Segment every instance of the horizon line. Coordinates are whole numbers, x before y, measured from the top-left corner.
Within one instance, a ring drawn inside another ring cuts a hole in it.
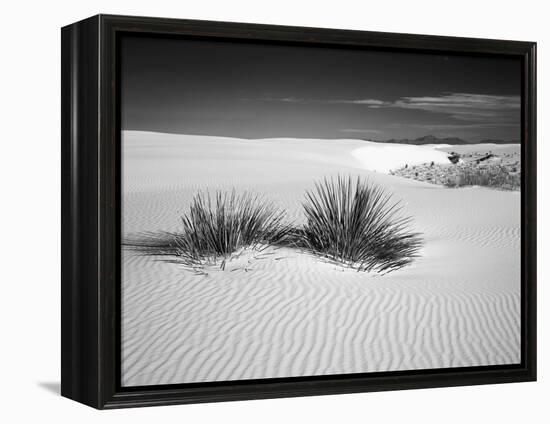
[[[395,142],[403,140],[414,141],[428,137],[433,137],[439,140],[456,139],[464,141],[466,143],[460,143],[465,145],[476,144],[493,144],[497,145],[512,144],[521,144],[521,140],[508,140],[487,138],[476,141],[469,141],[457,136],[447,136],[441,137],[430,134],[414,138],[403,138],[373,139],[361,138],[313,137],[294,137],[290,136],[270,137],[254,138],[227,136],[186,133],[151,130],[121,129],[121,132],[128,132],[151,133],[181,136],[211,137],[222,138],[246,140],[260,140],[283,139],[312,140],[351,140],[393,144],[412,144],[404,142],[402,143]],[[393,141],[395,143],[387,143]],[[425,143],[428,144],[435,144],[433,143]]]

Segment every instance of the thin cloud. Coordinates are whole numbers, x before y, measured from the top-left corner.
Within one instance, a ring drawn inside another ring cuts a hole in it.
[[[347,133],[373,133],[378,134],[383,132],[379,130],[369,129],[365,129],[347,128],[343,128],[345,129],[341,129],[337,130],[340,132]]]
[[[255,100],[270,102],[281,102],[307,104],[347,104],[376,109],[387,108],[416,110],[445,115],[456,120],[462,121],[477,122],[481,125],[504,126],[518,124],[521,105],[520,96],[476,94],[470,93],[444,93],[438,96],[420,96],[402,97],[394,101],[387,101],[373,98],[355,99],[341,99],[329,100],[309,99],[293,97],[266,97]]]
[[[518,119],[518,115],[521,105],[519,96],[507,96],[487,95],[464,93],[448,93],[441,96],[435,97],[404,97],[393,103],[390,107],[420,110],[436,113],[441,113],[449,115],[455,119],[473,121],[484,121],[488,120],[503,121],[507,121],[513,118]]]
[[[389,104],[389,103],[381,100],[373,99],[359,99],[355,100],[334,100],[329,102],[332,103],[342,103],[351,104],[366,105],[372,107],[381,106],[385,106]]]
[[[345,99],[325,100],[315,99],[311,99],[292,97],[274,97],[266,96],[258,99],[246,98],[241,99],[244,100],[257,100],[267,102],[281,102],[292,103],[315,104],[350,104],[365,105],[370,107],[385,106],[390,103],[380,100],[376,99],[350,99],[352,100]]]
[[[440,96],[403,97],[395,101],[385,101],[374,99],[363,99],[339,100],[333,102],[350,104],[365,105],[370,108],[395,108],[415,110],[420,110],[429,112],[449,115],[451,117],[459,120],[476,121],[508,121],[512,119],[517,120],[521,105],[519,96],[484,95],[480,94],[462,93],[446,93]]]
[[[465,129],[479,129],[483,128],[506,127],[515,127],[519,124],[515,123],[480,123],[470,124],[466,123],[462,124],[407,124],[408,128],[409,127],[428,129],[442,130]],[[391,125],[394,126],[402,126],[400,125]]]
[[[305,99],[302,99],[294,97],[266,97],[259,100],[263,101],[270,102],[274,101],[277,102],[300,103],[305,103],[309,102]],[[252,100],[250,99],[245,99],[248,100]]]

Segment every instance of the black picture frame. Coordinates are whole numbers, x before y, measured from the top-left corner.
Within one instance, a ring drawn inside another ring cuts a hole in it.
[[[62,355],[61,395],[98,409],[315,395],[451,386],[536,381],[536,43],[526,42],[278,26],[202,21],[104,15],[98,15],[62,28],[62,47],[62,141]],[[119,77],[118,58],[120,38],[126,33],[172,37],[197,37],[205,39],[227,39],[268,43],[298,44],[305,46],[322,45],[344,48],[479,55],[514,56],[522,60],[521,161],[522,174],[521,197],[521,365],[510,365],[324,376],[125,388],[120,387],[120,241],[121,195]]]

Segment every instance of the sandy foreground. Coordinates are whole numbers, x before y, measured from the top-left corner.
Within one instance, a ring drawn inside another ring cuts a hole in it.
[[[356,272],[291,249],[269,249],[267,257],[250,257],[246,268],[239,266],[198,276],[178,265],[123,249],[122,258],[122,385],[127,386],[182,383],[505,364],[520,363],[520,193],[475,187],[451,189],[385,174],[389,168],[444,159],[449,146],[403,146],[352,140],[275,139],[254,140],[127,131],[123,133],[123,236],[128,237],[144,231],[178,230],[180,216],[187,211],[192,195],[199,189],[233,189],[257,192],[287,211],[289,219],[300,224],[303,192],[325,176],[360,175],[384,186],[402,200],[407,214],[413,216],[415,229],[423,233],[425,243],[419,259],[404,269],[382,276]]]

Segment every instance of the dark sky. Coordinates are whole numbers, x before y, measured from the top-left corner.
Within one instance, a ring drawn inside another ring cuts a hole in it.
[[[516,59],[468,57],[274,45],[266,45],[230,42],[128,37],[122,40],[122,129],[249,138],[287,137],[388,139],[393,138],[414,138],[430,134],[438,136],[455,136],[470,140],[491,139],[520,140],[520,62]]]

